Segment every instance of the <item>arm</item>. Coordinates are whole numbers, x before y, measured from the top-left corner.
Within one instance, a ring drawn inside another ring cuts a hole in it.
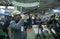
[[[20,28],[23,24],[23,20],[21,20],[17,23],[14,22],[16,21],[11,21],[10,24],[11,27],[16,29],[20,29]]]

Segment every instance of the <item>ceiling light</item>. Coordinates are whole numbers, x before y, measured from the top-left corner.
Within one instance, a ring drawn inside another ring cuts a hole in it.
[[[5,6],[0,6],[0,8],[5,8]]]
[[[10,9],[14,9],[14,6],[9,6],[6,8]]]
[[[55,12],[60,12],[60,10],[52,10]]]

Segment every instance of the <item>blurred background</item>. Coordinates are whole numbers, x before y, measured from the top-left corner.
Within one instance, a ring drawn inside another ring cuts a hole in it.
[[[16,38],[19,39],[60,39],[60,0],[0,0],[0,39],[13,39],[12,36],[13,38],[13,33],[11,33],[12,29],[11,31],[10,22],[15,19],[14,18],[13,12],[16,11],[20,11],[15,13],[15,14],[20,12],[22,14],[20,14],[22,18],[24,21],[24,23],[22,23],[24,28],[21,29],[24,29],[22,34],[20,36],[22,37],[20,38]],[[19,34],[21,33],[17,33]],[[17,15],[17,17],[18,17],[18,16]],[[14,23],[14,25],[15,25],[15,24]]]

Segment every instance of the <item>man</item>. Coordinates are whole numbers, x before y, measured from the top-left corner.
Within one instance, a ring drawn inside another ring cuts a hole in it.
[[[23,21],[24,23],[23,19],[22,19],[20,14],[22,14],[20,12],[16,10],[16,11],[13,12],[13,19],[10,23],[10,27],[11,27],[13,32],[14,32],[12,36],[12,39],[26,39],[24,37],[25,33],[22,33],[23,29],[23,28],[20,27],[23,26]]]

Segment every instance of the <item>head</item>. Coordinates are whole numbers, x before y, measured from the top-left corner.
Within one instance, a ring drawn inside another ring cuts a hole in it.
[[[20,12],[18,11],[14,11],[13,13],[13,17],[15,21],[19,21],[21,18]]]

